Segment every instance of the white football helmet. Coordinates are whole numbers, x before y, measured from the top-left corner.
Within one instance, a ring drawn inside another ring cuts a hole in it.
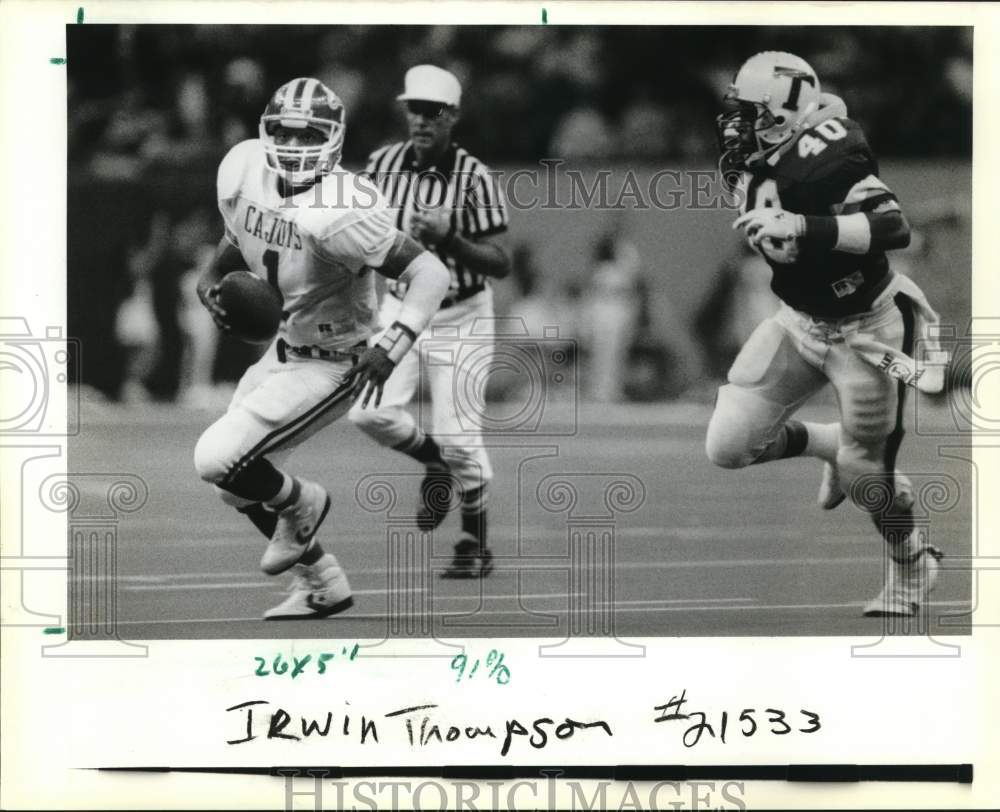
[[[317,79],[305,77],[294,79],[280,87],[270,99],[260,120],[259,135],[265,150],[268,168],[291,181],[293,185],[306,184],[331,171],[340,160],[345,129],[343,104],[337,95]],[[278,127],[294,130],[314,129],[325,135],[325,142],[316,145],[294,146],[275,143],[274,134]]]
[[[720,147],[723,154],[723,171],[753,167],[764,159],[774,150],[797,134],[805,119],[819,107],[821,91],[816,73],[804,59],[786,52],[766,51],[752,56],[740,67],[724,99],[733,109],[716,118]]]

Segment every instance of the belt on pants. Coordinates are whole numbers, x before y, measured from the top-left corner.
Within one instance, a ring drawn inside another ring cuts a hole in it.
[[[296,346],[288,344],[284,339],[279,338],[276,345],[278,361],[285,364],[288,353],[301,357],[338,361],[347,361],[356,362],[360,353],[366,349],[366,342],[360,342],[347,350],[331,350],[312,345]]]

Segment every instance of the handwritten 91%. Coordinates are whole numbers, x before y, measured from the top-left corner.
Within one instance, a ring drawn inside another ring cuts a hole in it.
[[[506,685],[510,681],[511,673],[508,667],[504,664],[504,655],[493,648],[486,657],[482,674],[486,674],[488,679],[493,679],[500,685]],[[451,669],[456,672],[456,682],[460,682],[463,676],[470,679],[476,674],[480,664],[480,659],[472,660],[470,667],[467,655],[458,653],[451,661]]]

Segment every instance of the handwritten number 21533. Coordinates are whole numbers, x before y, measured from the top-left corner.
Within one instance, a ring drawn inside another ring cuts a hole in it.
[[[688,723],[682,736],[684,747],[692,747],[698,744],[704,734],[713,739],[718,738],[724,745],[729,729],[729,711],[722,711],[718,716],[702,711],[684,710],[688,702],[687,691],[683,690],[680,694],[672,697],[669,702],[654,707],[659,714],[654,721],[658,723],[683,721]],[[806,734],[817,732],[821,726],[819,714],[805,709],[799,709],[802,726],[795,728],[785,719],[788,715],[783,709],[765,708],[762,712],[763,718],[754,715],[759,712],[754,708],[743,708],[736,722],[743,737],[753,737],[760,729],[780,737],[794,731]]]

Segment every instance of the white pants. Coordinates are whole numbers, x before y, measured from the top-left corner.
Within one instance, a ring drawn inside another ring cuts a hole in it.
[[[828,382],[834,387],[839,406],[841,429],[837,461],[845,491],[851,493],[850,485],[858,476],[894,471],[896,453],[903,434],[902,417],[905,385],[872,366],[847,344],[846,337],[861,330],[891,347],[912,353],[914,319],[911,299],[901,294],[879,297],[871,311],[860,316],[833,321],[817,320],[783,305],[776,315],[761,323],[747,341],[729,371],[727,384],[721,387],[705,440],[708,458],[722,467],[737,468],[753,463],[774,440],[786,421],[809,398]]]
[[[380,407],[363,409],[358,404],[350,410],[349,419],[383,446],[394,447],[411,440],[418,423],[407,407],[414,398],[422,376],[428,386],[432,405],[429,432],[442,449],[442,454],[461,488],[466,492],[479,487],[492,479],[492,468],[483,443],[482,428],[485,412],[486,381],[492,361],[494,343],[492,290],[487,289],[436,314],[387,381]],[[387,293],[380,308],[380,324],[387,326],[396,320],[401,301]]]
[[[196,469],[204,480],[217,484],[224,483],[227,477],[258,457],[266,456],[275,466],[297,446],[346,413],[351,404],[350,389],[341,386],[345,374],[352,365],[351,361],[303,358],[287,352],[285,363],[278,359],[275,341],[260,360],[246,370],[239,383],[226,413],[205,430],[197,443],[194,456]],[[219,494],[226,501],[237,506],[248,503],[223,492]]]

